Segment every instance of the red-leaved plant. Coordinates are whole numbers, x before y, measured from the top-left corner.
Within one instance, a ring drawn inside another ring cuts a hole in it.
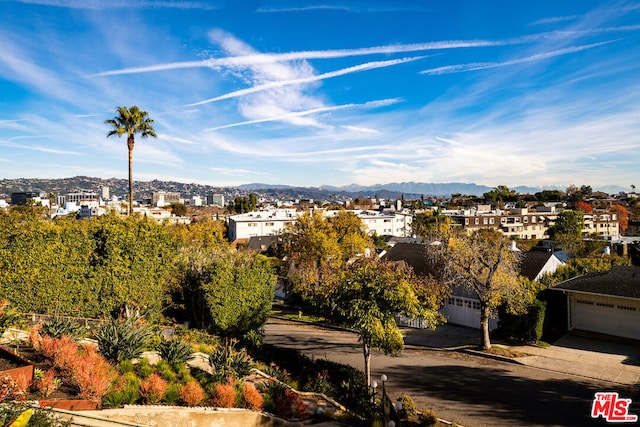
[[[79,387],[79,397],[83,399],[96,400],[100,401],[107,392],[117,377],[117,372],[97,351],[94,345],[85,345],[81,350],[77,343],[67,336],[59,338],[54,338],[43,336],[40,343],[43,354],[52,360],[54,366],[69,382]]]
[[[213,404],[215,407],[226,408],[231,408],[235,407],[236,398],[235,383],[232,377],[229,377],[226,384],[216,384],[213,399]]]
[[[91,345],[85,345],[77,355],[71,369],[73,381],[79,388],[79,397],[85,399],[100,401],[107,393],[112,385],[118,377],[116,369],[103,357],[98,353],[95,346]]]
[[[260,393],[252,383],[244,382],[242,390],[242,395],[244,407],[251,410],[258,411],[262,410],[264,399]]]
[[[147,403],[154,404],[158,403],[165,395],[167,387],[167,381],[163,379],[159,374],[153,373],[144,380],[140,382],[140,386],[139,390],[140,394]]]
[[[180,388],[179,393],[180,397],[185,404],[190,407],[197,406],[204,399],[205,395],[204,389],[195,381],[189,381]]]
[[[48,397],[58,388],[60,384],[60,380],[55,376],[55,370],[52,368],[44,372],[40,371],[38,375],[34,375],[34,386],[37,391],[44,397]]]
[[[275,397],[274,402],[278,416],[284,419],[305,419],[307,412],[306,407],[301,397],[291,389],[287,388],[284,393]]]

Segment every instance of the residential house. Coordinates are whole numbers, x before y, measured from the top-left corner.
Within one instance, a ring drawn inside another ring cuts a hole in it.
[[[476,329],[480,328],[480,301],[475,293],[463,286],[454,286],[451,291],[451,295],[446,299],[440,311],[449,323],[470,327]],[[389,261],[403,262],[413,267],[414,271],[417,275],[428,275],[434,268],[428,258],[428,250],[425,244],[403,243],[397,243],[385,253],[382,258]],[[522,254],[521,269],[521,275],[532,280],[539,280],[544,274],[552,273],[560,266],[564,264],[552,251],[530,251]],[[499,320],[497,316],[489,320],[489,330],[497,329]]]
[[[590,273],[561,282],[551,288],[565,295],[567,303],[567,324],[569,330],[575,329],[640,340],[640,267],[634,266],[614,266],[610,271]]]

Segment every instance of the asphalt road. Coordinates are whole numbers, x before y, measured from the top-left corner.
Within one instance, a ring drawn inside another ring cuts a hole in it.
[[[488,426],[577,426],[608,425],[602,418],[595,420],[590,417],[591,406],[595,391],[611,391],[612,383],[567,375],[453,351],[419,350],[407,350],[397,357],[391,357],[375,352],[372,357],[372,379],[379,382],[380,374],[387,374],[387,390],[394,398],[405,392],[412,397],[419,410],[431,408],[440,418],[455,422],[465,427]],[[355,334],[280,320],[270,320],[265,329],[265,342],[273,345],[296,348],[308,355],[354,366],[362,370],[364,366],[362,353]],[[640,396],[633,396],[632,413],[639,414]]]

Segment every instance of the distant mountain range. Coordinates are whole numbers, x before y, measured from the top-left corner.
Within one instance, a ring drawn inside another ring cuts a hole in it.
[[[435,183],[401,182],[365,186],[354,184],[342,186],[323,186],[312,189],[320,192],[324,192],[341,194],[348,193],[371,196],[387,197],[382,194],[403,194],[407,197],[426,196],[442,196],[447,197],[454,194],[481,196],[494,188],[492,187],[470,183]],[[260,183],[255,183],[238,186],[238,188],[247,191],[284,190],[301,190],[305,187],[296,187],[284,185],[275,185]],[[554,190],[565,191],[568,186],[519,186],[510,188],[520,194],[532,194],[545,190]],[[593,188],[594,191],[601,191],[610,195],[629,190],[619,186],[610,186]]]
[[[403,196],[407,199],[434,196],[448,197],[453,194],[480,196],[493,189],[492,187],[468,183],[430,183],[408,182],[381,184],[366,186],[353,184],[342,186],[305,187],[259,183],[246,184],[235,187],[216,187],[207,185],[169,181],[155,180],[151,181],[134,181],[134,189],[136,195],[149,197],[153,191],[166,191],[179,192],[182,197],[222,193],[229,197],[248,192],[256,192],[278,198],[303,199],[308,198],[328,200],[332,198],[359,197],[376,197],[388,199],[398,198]],[[125,195],[127,191],[127,180],[114,178],[106,179],[82,176],[57,179],[0,179],[0,198],[8,198],[12,192],[31,191],[53,192],[57,194],[64,194],[82,189],[95,191],[102,186],[108,186],[112,195]],[[566,190],[566,186],[518,186],[510,189],[522,194],[532,194],[545,190]],[[615,194],[630,189],[617,186],[594,187],[593,191],[602,191],[609,194]]]

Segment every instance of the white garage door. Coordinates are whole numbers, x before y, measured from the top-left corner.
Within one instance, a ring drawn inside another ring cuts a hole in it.
[[[640,301],[632,300],[626,300],[617,298],[591,295],[573,295],[570,297],[571,317],[571,326],[576,329],[635,339],[640,339]]]
[[[461,297],[451,297],[446,300],[442,312],[449,323],[480,329],[480,304],[478,300]],[[489,318],[489,329],[492,330],[497,328],[498,318]]]

